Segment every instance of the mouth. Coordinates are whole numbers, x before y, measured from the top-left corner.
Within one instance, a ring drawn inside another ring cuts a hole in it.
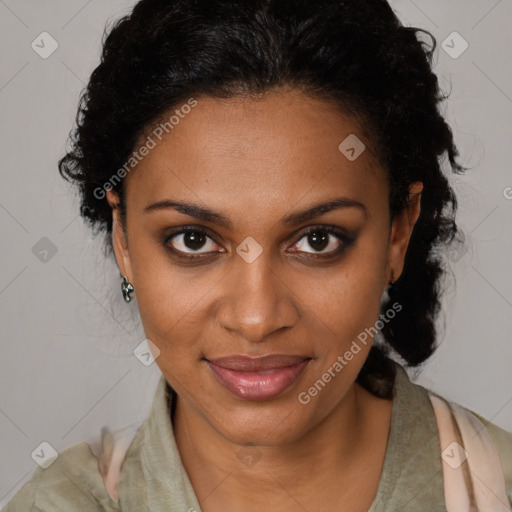
[[[205,359],[216,381],[237,397],[248,400],[259,401],[275,397],[282,393],[297,380],[312,358],[298,355],[284,355],[272,355],[256,358],[241,355],[224,357],[212,360]]]

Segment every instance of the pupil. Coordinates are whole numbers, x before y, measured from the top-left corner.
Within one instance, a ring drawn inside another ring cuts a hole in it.
[[[328,243],[328,234],[324,233],[323,235],[319,235],[317,231],[310,233],[308,236],[308,243],[316,250],[320,251],[324,249],[327,245]],[[319,243],[320,247],[315,247],[315,245],[318,245]]]
[[[201,248],[201,247],[204,243],[204,238],[203,234],[196,232],[190,232],[186,234],[185,233],[184,241],[188,248],[196,250],[197,249]]]

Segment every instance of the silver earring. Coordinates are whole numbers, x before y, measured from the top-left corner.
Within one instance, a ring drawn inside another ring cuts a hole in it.
[[[130,302],[132,298],[130,296],[130,292],[131,294],[134,290],[134,289],[133,285],[129,282],[128,281],[126,276],[121,275],[121,276],[123,280],[121,286],[122,293],[123,297],[126,302]]]
[[[390,286],[394,284],[395,280],[395,277],[394,272],[392,269],[391,277],[391,281],[389,283]]]

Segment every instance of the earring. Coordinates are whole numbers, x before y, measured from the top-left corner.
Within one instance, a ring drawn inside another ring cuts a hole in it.
[[[391,276],[391,281],[389,283],[390,286],[394,284],[395,282],[395,277],[394,272],[392,269]]]
[[[133,285],[129,282],[128,281],[126,276],[121,275],[121,276],[123,280],[121,286],[122,293],[123,297],[126,302],[130,302],[132,298],[130,296],[130,292],[131,294],[134,290],[134,289]]]

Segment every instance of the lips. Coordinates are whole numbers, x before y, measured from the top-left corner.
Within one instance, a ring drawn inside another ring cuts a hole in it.
[[[247,356],[240,355],[236,356],[231,356],[209,360],[218,366],[231,370],[247,372],[257,372],[293,366],[309,358],[304,356],[296,355],[271,355],[254,358]]]
[[[281,355],[270,355],[256,358],[240,355],[224,357],[206,361],[217,382],[239,398],[250,400],[264,400],[275,397],[283,392],[296,381],[311,359],[305,356],[280,354]]]

